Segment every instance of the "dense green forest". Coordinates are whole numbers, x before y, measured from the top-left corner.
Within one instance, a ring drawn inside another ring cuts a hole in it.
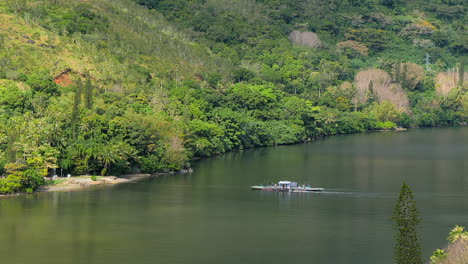
[[[44,182],[43,177],[58,169],[71,174],[118,174],[139,172],[150,173],[188,168],[191,159],[215,155],[233,150],[304,142],[324,136],[400,127],[454,125],[468,121],[468,97],[464,61],[468,50],[466,6],[462,0],[399,1],[395,0],[312,0],[296,1],[274,0],[100,0],[78,1],[54,0],[8,0],[0,2],[0,122],[0,193],[31,192]]]

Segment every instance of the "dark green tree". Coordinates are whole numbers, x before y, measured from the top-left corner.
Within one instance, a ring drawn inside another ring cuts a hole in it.
[[[400,74],[400,83],[404,89],[408,87],[408,64],[404,62],[402,72]]]
[[[401,79],[401,63],[397,63],[395,67],[395,74],[394,79],[396,83],[399,83]]]
[[[459,81],[458,85],[461,87],[463,87],[464,81],[464,70],[465,72],[464,67],[465,69],[464,59],[462,59],[459,64],[459,70],[458,68],[459,76]]]
[[[397,233],[396,236],[396,243],[394,257],[397,264],[423,264],[421,249],[418,237],[417,226],[421,221],[414,197],[411,190],[407,184],[403,181],[398,200],[395,206],[392,219],[395,223]]]
[[[32,89],[35,93],[42,92],[46,94],[53,95],[59,94],[57,84],[55,83],[53,78],[45,71],[40,71],[27,76],[29,77],[28,78],[26,82]]]
[[[7,161],[11,163],[16,162],[17,156],[17,152],[14,147],[14,143],[18,140],[19,135],[19,131],[17,131],[17,129],[13,124],[9,129],[6,134],[6,154]]]
[[[86,80],[84,89],[85,97],[85,106],[87,109],[91,109],[93,105],[93,86],[90,78],[88,77]]]
[[[399,1],[397,0],[382,0],[381,3],[381,4],[390,8],[394,8],[395,6],[399,4]]]
[[[82,79],[77,79],[75,89],[75,91],[73,103],[71,121],[71,125],[73,136],[74,139],[76,135],[76,126],[79,118],[80,112],[81,97],[83,88],[83,84],[81,80]]]
[[[370,80],[370,81],[368,85],[368,89],[367,93],[368,101],[369,103],[373,103],[375,100],[373,86],[373,80]]]

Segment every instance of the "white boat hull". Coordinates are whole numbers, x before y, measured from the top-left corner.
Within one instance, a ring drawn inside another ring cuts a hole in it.
[[[296,187],[286,188],[282,188],[275,186],[251,186],[251,189],[254,190],[270,191],[287,192],[321,192],[325,190],[324,188],[316,187],[318,188],[306,187]]]

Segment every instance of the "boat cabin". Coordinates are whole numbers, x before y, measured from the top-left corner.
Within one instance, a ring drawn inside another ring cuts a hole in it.
[[[279,189],[287,190],[291,190],[292,187],[298,187],[298,183],[297,182],[283,181],[279,181],[278,184]]]

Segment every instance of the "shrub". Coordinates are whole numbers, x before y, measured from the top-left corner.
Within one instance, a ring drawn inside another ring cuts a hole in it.
[[[433,25],[426,21],[423,21],[417,24],[410,24],[405,27],[400,33],[400,35],[404,36],[413,37],[420,35],[430,35],[434,33],[437,30]]]
[[[0,193],[28,192],[31,192],[44,183],[43,177],[47,175],[47,171],[44,160],[39,157],[30,157],[26,162],[22,162],[10,163],[6,164],[4,168],[7,176],[5,179],[0,179]]]
[[[404,128],[408,128],[412,126],[413,125],[413,121],[410,116],[406,113],[400,113],[400,115],[398,119],[398,125]]]
[[[450,242],[446,249],[436,249],[431,257],[431,264],[465,264],[468,257],[468,232],[464,231],[464,227],[459,226],[455,226],[450,232],[449,237],[446,239]]]
[[[21,190],[21,177],[17,175],[9,175],[9,176],[3,179],[0,179],[0,193],[4,193],[2,194],[9,193],[13,193],[17,192]]]
[[[159,171],[163,169],[163,166],[161,161],[159,157],[155,155],[151,155],[143,157],[142,157],[140,162],[140,166],[143,173],[154,173]]]
[[[231,103],[234,103],[241,108],[245,108],[250,110],[259,109],[263,109],[267,107],[271,103],[277,102],[281,96],[281,92],[272,85],[253,85],[247,84],[239,83],[232,86],[228,92],[228,98]]]
[[[418,126],[426,127],[430,127],[435,126],[437,122],[437,118],[434,113],[421,113],[417,118],[417,122],[416,122]]]
[[[385,49],[390,42],[391,44],[391,39],[388,32],[381,30],[369,28],[363,29],[350,29],[344,36],[349,40],[359,41],[357,42],[363,43],[373,51],[381,51]]]
[[[352,57],[367,56],[368,56],[368,49],[366,45],[360,42],[352,40],[348,40],[348,41],[341,42],[337,44],[337,48],[344,51]]]
[[[39,172],[38,170],[34,169],[28,169],[24,171],[23,178],[21,182],[23,187],[21,188],[34,190],[35,189],[44,183],[44,181],[43,177]]]
[[[400,114],[398,110],[395,106],[395,105],[390,102],[386,101],[383,102],[379,104],[375,103],[371,106],[369,110],[370,114],[376,118],[379,122],[383,122],[384,123],[389,121],[393,123],[397,123],[399,118]]]
[[[220,83],[222,79],[222,75],[220,73],[216,72],[209,72],[205,78],[210,86],[214,88],[215,87],[217,87],[219,83]]]
[[[445,260],[447,256],[447,252],[444,251],[446,250],[436,249],[436,251],[434,251],[432,256],[430,257],[431,263],[431,264],[435,264],[440,263],[444,260]]]
[[[72,35],[76,33],[88,34],[97,31],[101,31],[105,30],[108,26],[108,20],[98,15],[91,9],[92,7],[86,4],[78,4],[74,9],[63,12],[54,12],[49,14],[51,19],[50,21],[43,21],[43,26],[50,29],[54,29],[57,33],[61,34],[65,34]]]
[[[396,128],[396,124],[390,121],[385,121],[387,122],[377,122],[377,127],[381,129],[392,129]]]
[[[35,73],[28,76],[28,80],[26,82],[31,88],[34,92],[44,92],[44,93],[52,95],[58,93],[57,85],[49,74],[42,72],[40,73]]]
[[[416,38],[412,40],[413,44],[413,45],[419,48],[421,48],[425,49],[434,47],[434,44],[432,40],[426,39]]]
[[[278,121],[270,121],[266,123],[267,127],[267,131],[271,134],[275,145],[284,144],[291,144],[296,143],[303,139],[305,134],[304,128],[295,124],[288,123],[283,121]]]
[[[255,77],[255,73],[248,69],[244,68],[240,68],[240,69],[235,70],[233,74],[234,74],[234,82],[239,82],[248,81]]]

